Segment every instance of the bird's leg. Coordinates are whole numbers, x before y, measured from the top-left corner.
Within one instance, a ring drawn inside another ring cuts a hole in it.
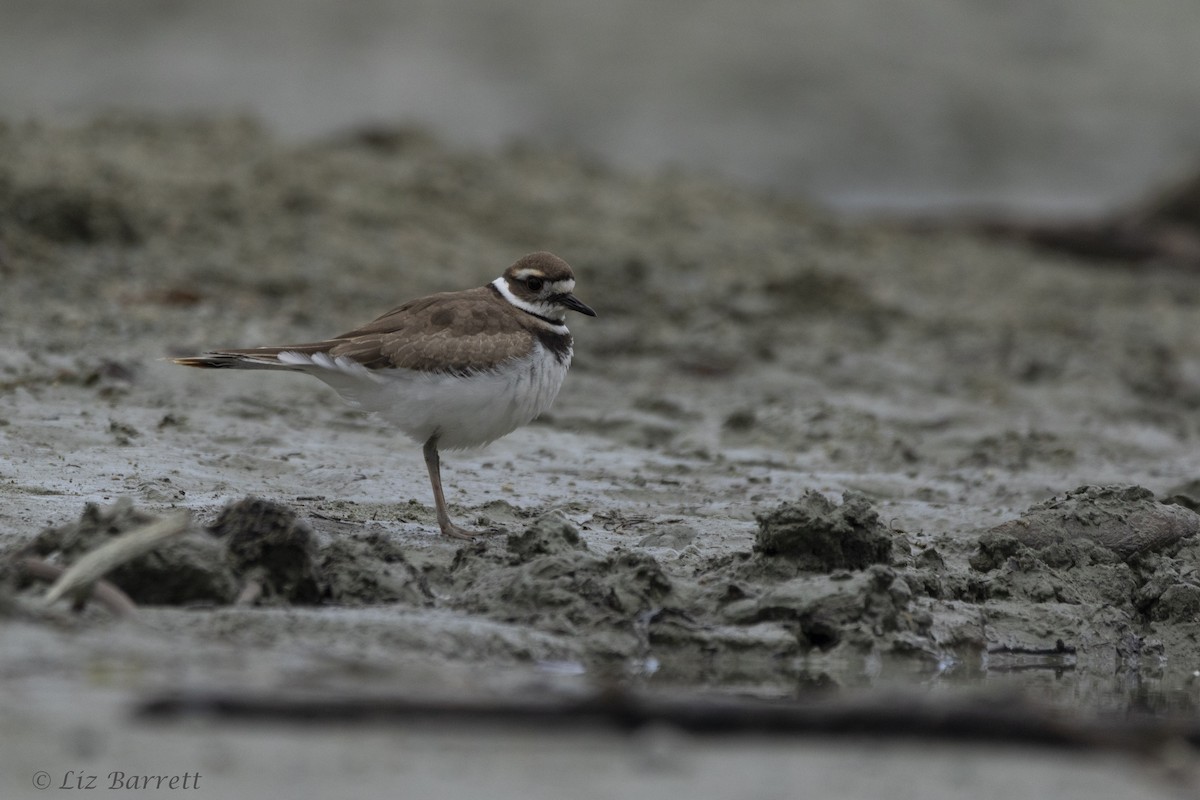
[[[442,488],[440,472],[440,461],[437,446],[437,435],[428,438],[423,448],[424,457],[431,481],[435,501],[437,520],[442,534],[449,537],[458,539],[473,540],[477,534],[471,531],[461,528],[450,521]]]

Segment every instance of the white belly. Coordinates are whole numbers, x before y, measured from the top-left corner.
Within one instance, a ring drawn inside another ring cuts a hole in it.
[[[538,343],[528,357],[509,362],[497,369],[465,376],[427,373],[404,369],[369,370],[346,358],[331,359],[322,353],[312,357],[291,353],[280,355],[280,361],[298,366],[331,386],[346,400],[357,408],[378,414],[418,442],[423,442],[437,433],[440,449],[462,449],[486,444],[528,423],[552,404],[560,389],[570,363],[570,352],[562,363]]]

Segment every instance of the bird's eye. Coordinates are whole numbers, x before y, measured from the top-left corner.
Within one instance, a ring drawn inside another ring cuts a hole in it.
[[[544,283],[543,279],[535,277],[531,277],[526,280],[526,284],[529,289],[534,292],[540,292],[543,287]]]

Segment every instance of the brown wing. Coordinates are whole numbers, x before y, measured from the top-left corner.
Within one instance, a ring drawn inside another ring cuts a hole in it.
[[[412,301],[390,311],[364,326],[343,334],[330,342],[327,351],[330,355],[348,357],[370,368],[398,367],[431,372],[466,372],[490,368],[506,360],[527,354],[533,346],[534,338],[520,323],[506,303],[493,296],[488,287],[460,292],[438,294]]]
[[[292,345],[222,350],[195,357],[176,359],[177,363],[195,367],[264,368],[296,369],[295,365],[281,364],[275,358],[282,352],[296,352],[310,355],[323,352],[335,357],[348,357],[372,369],[397,367],[429,372],[464,373],[488,369],[512,358],[524,356],[533,348],[536,337],[515,315],[508,304],[494,295],[488,286],[461,292],[437,294],[405,303],[363,326],[327,341]]]

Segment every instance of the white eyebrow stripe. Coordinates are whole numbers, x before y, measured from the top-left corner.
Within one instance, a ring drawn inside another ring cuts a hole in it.
[[[494,280],[492,284],[507,301],[515,307],[521,310],[534,315],[547,324],[556,328],[561,327],[565,332],[566,328],[565,322],[552,318],[566,313],[559,304],[541,303],[531,303],[515,296],[509,288],[505,279],[501,277]]]
[[[559,280],[546,282],[552,294],[563,294],[570,293],[575,287],[576,281],[571,278],[568,278]],[[540,278],[545,280],[544,272],[538,269],[530,268],[525,268],[515,272],[513,276],[515,280],[522,281],[532,278]]]

